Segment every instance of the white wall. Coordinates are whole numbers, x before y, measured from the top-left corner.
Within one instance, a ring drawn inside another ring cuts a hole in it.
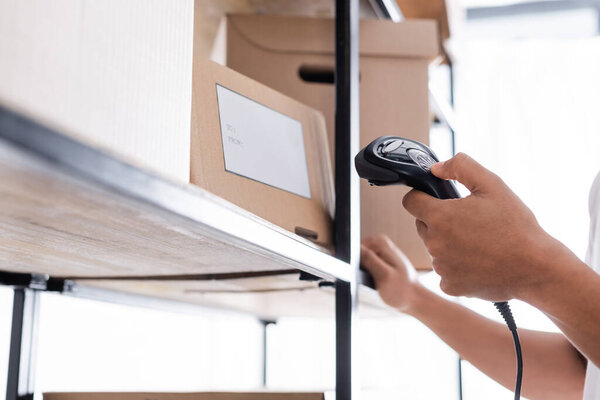
[[[255,319],[226,313],[219,314],[208,312],[195,315],[174,313],[72,298],[52,294],[42,296],[40,334],[37,375],[37,390],[43,391],[180,391],[253,389],[259,387],[261,382],[260,359],[261,327]]]

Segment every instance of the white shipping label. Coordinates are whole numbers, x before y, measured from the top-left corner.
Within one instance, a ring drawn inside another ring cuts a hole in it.
[[[225,164],[225,170],[307,198],[311,197],[310,187],[302,127],[300,122],[237,93],[217,84],[217,94]]]

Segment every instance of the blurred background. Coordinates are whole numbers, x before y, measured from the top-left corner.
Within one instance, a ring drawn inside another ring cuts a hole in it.
[[[455,150],[465,152],[501,176],[534,212],[542,226],[584,259],[588,240],[588,190],[600,166],[600,73],[600,2],[588,0],[508,1],[484,0],[459,0],[448,3],[451,36],[446,47],[453,61],[453,95],[448,65],[431,66],[431,88],[454,105]],[[262,367],[263,322],[244,315],[203,310],[177,313],[43,294],[41,298],[41,319],[37,382],[40,391],[174,391],[255,389],[263,386]],[[459,399],[461,387],[463,399],[511,399],[510,392],[491,381],[466,362],[460,362],[458,356],[417,321],[400,315],[395,318],[362,320],[359,347],[362,386],[370,399]],[[334,387],[334,320],[283,318],[265,328],[268,335],[266,385],[273,389],[330,389]],[[5,376],[7,361],[12,291],[0,286],[0,344],[0,376]],[[519,327],[549,330],[557,330],[544,315],[518,302],[512,307]],[[444,124],[435,124],[432,130],[432,146],[444,159],[452,155],[451,134]],[[460,298],[456,300],[495,320],[497,313],[490,303]],[[438,291],[436,276],[429,272],[421,277],[432,290]],[[4,379],[0,379],[0,393],[4,392]]]

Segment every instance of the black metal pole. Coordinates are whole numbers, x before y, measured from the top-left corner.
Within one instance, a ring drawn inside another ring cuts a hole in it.
[[[459,400],[463,400],[463,382],[462,363],[462,359],[459,354],[458,359],[458,369],[457,373],[458,377],[458,398]]]
[[[448,63],[449,81],[449,88],[450,104],[453,109],[455,105],[455,71],[453,63],[449,56],[447,56]],[[452,155],[456,155],[456,134],[453,128],[449,126],[451,137],[451,149]]]
[[[262,325],[262,385],[265,389],[268,384],[268,326],[276,323],[275,321],[267,320],[262,320],[261,318],[260,322]]]
[[[336,400],[350,400],[357,397],[354,392],[357,385],[353,368],[353,331],[354,307],[352,283],[338,281],[336,284]]]
[[[335,236],[336,256],[349,264],[349,268],[354,268],[358,277],[359,244],[360,240],[359,187],[358,178],[354,170],[353,159],[358,150],[359,142],[359,58],[358,50],[359,30],[359,0],[336,0],[335,43],[335,88],[336,92],[335,117],[335,185],[336,193]],[[357,397],[355,389],[358,385],[353,366],[353,322],[356,311],[357,297],[356,278],[349,282],[340,281],[336,283],[336,400],[351,400]]]
[[[335,47],[336,53],[335,88],[336,92],[335,103],[335,177],[336,201],[335,224],[335,236],[336,256],[346,262],[351,262],[353,247],[356,247],[359,230],[359,194],[358,179],[354,170],[353,157],[358,152],[359,140],[359,96],[358,35],[358,0],[336,0],[336,30]]]
[[[34,379],[37,333],[39,302],[39,292],[30,289],[16,288],[14,290],[12,323],[10,345],[6,400],[32,400],[34,393]]]
[[[447,55],[448,64],[448,68],[449,84],[450,104],[454,109],[455,103],[455,71],[454,66],[452,61]],[[463,400],[463,380],[462,363],[462,359],[460,355],[458,355],[457,367],[458,393],[458,399]],[[456,133],[450,126],[451,144],[451,153],[453,157],[456,153]]]

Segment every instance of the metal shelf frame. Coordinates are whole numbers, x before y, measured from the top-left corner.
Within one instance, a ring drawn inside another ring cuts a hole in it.
[[[35,384],[35,366],[38,334],[37,330],[39,319],[39,290],[21,287],[14,289],[12,322],[11,331],[9,361],[6,400],[33,400]]]
[[[335,283],[336,350],[336,400],[357,400],[359,383],[354,359],[355,335],[359,284],[373,282],[367,274],[359,270],[360,243],[359,184],[353,165],[353,157],[358,152],[359,140],[359,0],[336,0],[335,35],[336,62],[335,83],[336,96],[335,119],[335,146],[336,210],[334,232],[337,258],[325,254],[301,242],[272,231],[225,208],[219,207],[188,189],[121,162],[102,152],[86,146],[5,109],[0,108],[0,138],[36,155],[50,160],[59,168],[123,194],[152,204],[205,225],[217,236],[225,237],[244,247],[268,252],[303,271]],[[156,308],[200,308],[175,302],[77,286],[70,281],[39,274],[25,274],[0,271],[0,284],[14,287],[14,298],[6,400],[33,399],[36,346],[40,292],[49,291],[110,302],[140,305]],[[402,16],[394,1],[376,0],[378,14],[386,18],[398,19]],[[265,320],[265,327],[272,322]]]

